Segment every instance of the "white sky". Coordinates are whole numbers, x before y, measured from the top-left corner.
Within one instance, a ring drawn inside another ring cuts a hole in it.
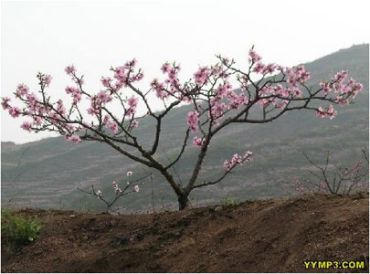
[[[24,82],[33,89],[37,89],[35,74],[39,71],[52,74],[53,80],[49,93],[64,98],[64,87],[70,82],[64,72],[64,67],[73,63],[85,77],[88,89],[98,92],[101,87],[99,80],[102,75],[109,75],[109,67],[123,64],[126,60],[136,57],[146,76],[144,80],[150,82],[153,78],[161,75],[159,69],[164,61],[180,61],[184,75],[189,76],[197,69],[198,65],[206,65],[215,61],[214,55],[218,53],[235,58],[242,66],[247,64],[247,52],[253,43],[266,62],[274,62],[284,65],[293,65],[313,60],[343,48],[370,41],[369,1],[312,0],[308,1],[289,0],[271,1],[256,0],[252,1],[221,1],[211,0],[185,1],[167,0],[148,1],[133,0],[131,1],[22,1],[2,1],[1,20],[1,96],[10,96],[15,89],[18,83]],[[21,119],[13,119],[1,109],[1,140],[22,143],[37,140],[51,134],[31,134],[20,129]]]

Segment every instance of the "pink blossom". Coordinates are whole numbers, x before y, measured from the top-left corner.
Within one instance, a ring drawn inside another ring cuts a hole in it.
[[[219,119],[220,118],[224,115],[224,113],[228,108],[228,106],[224,103],[219,100],[220,99],[214,98],[211,102],[210,116],[215,120]]]
[[[331,85],[329,83],[325,82],[320,82],[320,84],[319,84],[322,89],[324,93],[324,94],[328,94],[331,90]]]
[[[133,175],[133,172],[132,171],[128,171],[127,173],[127,177],[129,177]]]
[[[194,75],[195,83],[199,85],[203,85],[208,81],[210,74],[210,69],[206,67],[201,67]]]
[[[17,107],[10,107],[8,111],[10,115],[14,118],[16,118],[21,114],[21,110]]]
[[[82,86],[84,84],[84,80],[81,78],[77,78],[75,79],[75,83],[77,83],[77,84]]]
[[[221,66],[218,64],[214,65],[216,66],[211,66],[211,74],[216,76],[219,75],[219,76],[221,75],[223,71],[222,66]]]
[[[78,127],[75,127],[70,124],[67,124],[67,122],[64,126],[65,129],[70,133],[74,132],[74,131],[78,130]]]
[[[198,128],[199,115],[198,112],[194,111],[189,111],[187,115],[187,124],[192,131],[195,132]]]
[[[337,72],[334,77],[333,80],[336,82],[340,83],[344,81],[348,75],[348,72],[344,70],[343,71]]]
[[[310,79],[310,73],[306,71],[303,65],[295,67],[286,69],[287,77],[288,78],[287,81],[288,83],[294,86],[297,86],[298,83],[303,83]]]
[[[275,108],[284,109],[287,105],[289,101],[287,100],[277,100],[275,101],[274,102]]]
[[[138,98],[134,96],[133,96],[129,98],[127,102],[130,108],[136,108],[138,104]]]
[[[10,105],[9,103],[11,99],[8,97],[2,97],[2,102],[1,104],[3,109],[6,110],[12,107]]]
[[[171,67],[169,63],[167,62],[163,64],[161,68],[162,72],[164,73],[168,73],[169,72]]]
[[[260,62],[256,63],[256,64],[253,69],[253,72],[259,73],[263,73],[264,69],[265,69],[265,65]]]
[[[165,91],[163,83],[159,83],[157,79],[154,79],[151,84],[152,88],[156,91],[156,96],[161,99],[163,100],[165,98],[169,96],[169,94]]]
[[[114,78],[118,80],[121,84],[122,83],[126,82],[127,78],[126,73],[126,68],[122,66],[120,67],[118,67],[114,69]]]
[[[180,66],[178,64],[174,64],[171,66],[169,66],[166,73],[168,74],[169,79],[173,81],[174,80],[177,78],[177,75],[180,70]]]
[[[110,120],[110,116],[109,115],[105,115],[103,118],[103,124],[107,124]]]
[[[326,118],[333,119],[337,115],[337,111],[335,111],[334,106],[330,104],[327,108],[319,107],[316,111],[316,116],[320,118]]]
[[[275,72],[276,68],[277,70],[277,65],[272,63],[271,63],[267,65],[263,68],[263,74],[271,74],[271,73]]]
[[[95,109],[90,107],[90,108],[87,109],[87,113],[91,115],[93,115],[97,114],[96,110]]]
[[[131,69],[136,66],[137,62],[137,61],[135,58],[130,61],[126,62],[125,67],[126,68]]]
[[[139,81],[143,79],[144,75],[142,72],[137,73],[135,76],[134,76],[130,78],[130,82],[135,82]]]
[[[117,134],[119,130],[118,125],[116,122],[112,121],[107,121],[107,127],[115,134]]]
[[[17,86],[16,95],[18,97],[22,97],[28,93],[29,91],[28,85],[27,87],[25,84],[20,84]]]
[[[133,120],[131,123],[131,127],[134,128],[138,128],[139,124],[139,121],[137,120]]]
[[[262,98],[257,102],[264,108],[265,108],[270,105],[273,101],[273,98],[266,98],[268,99],[264,98]]]
[[[37,100],[36,94],[34,93],[29,93],[26,95],[26,99],[28,103],[28,104],[33,105],[35,105]]]
[[[224,82],[222,85],[220,84],[216,91],[217,96],[221,98],[222,98],[226,97],[228,93],[232,90],[232,85],[228,82]]]
[[[66,109],[64,105],[62,100],[61,99],[56,102],[57,104],[56,110],[59,115],[62,115],[66,114]]]
[[[32,128],[32,123],[27,121],[25,121],[21,124],[21,128],[27,131],[31,132]]]
[[[251,63],[255,63],[260,61],[262,59],[260,55],[258,55],[252,48],[249,52],[249,60]]]
[[[45,85],[45,86],[49,86],[51,82],[52,78],[52,76],[50,75],[44,75],[42,81],[43,79],[43,81]]]
[[[42,123],[42,118],[38,116],[34,116],[33,118],[34,122],[35,125],[40,126]]]
[[[94,96],[90,98],[90,106],[87,110],[88,114],[93,115],[98,115],[101,109],[101,102],[97,96]]]
[[[193,145],[198,146],[196,147],[201,147],[203,145],[204,141],[204,139],[200,137],[195,136],[193,139]]]
[[[126,112],[126,115],[130,116],[135,114],[138,103],[138,98],[134,96],[133,96],[131,97],[127,100],[127,102],[129,107]]]
[[[245,104],[248,104],[248,98],[243,94],[241,94],[239,95],[234,92],[229,92],[227,98],[229,99],[230,103],[230,108],[234,109],[238,109],[241,106]]]
[[[71,94],[71,95],[73,99],[73,103],[76,104],[81,100],[82,96],[82,94],[78,88],[74,87],[67,86],[69,87],[66,87],[65,91],[67,94]]]
[[[303,93],[302,92],[298,87],[294,86],[292,87],[293,88],[287,89],[290,95],[292,95],[294,97],[298,97],[302,96]]]
[[[79,90],[79,89],[75,87],[68,86],[65,88],[65,92],[68,94],[72,94],[80,91]]]
[[[69,75],[75,73],[76,71],[75,67],[72,65],[68,66],[65,68],[66,75],[67,74]]]
[[[104,87],[110,88],[111,86],[112,79],[109,77],[103,77],[102,76],[101,81]]]
[[[71,136],[67,136],[66,139],[71,142],[77,144],[81,142],[82,141],[80,137],[77,135],[73,135]]]
[[[99,102],[103,103],[107,103],[111,101],[112,101],[112,99],[111,95],[110,95],[105,91],[100,91],[97,95],[97,97],[99,101]]]
[[[73,97],[73,104],[76,104],[81,101],[81,93],[76,93],[72,95]]]
[[[273,86],[273,93],[279,96],[284,97],[288,97],[289,95],[289,90],[284,87],[280,84]]]
[[[235,167],[237,165],[241,165],[245,162],[252,160],[252,155],[254,154],[250,151],[246,151],[246,153],[242,156],[238,155],[240,154],[235,153],[230,160],[225,160],[224,163],[224,170],[228,172],[229,171]]]

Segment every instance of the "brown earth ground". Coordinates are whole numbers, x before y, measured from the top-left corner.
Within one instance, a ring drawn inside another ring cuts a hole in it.
[[[151,214],[113,216],[106,214],[79,213],[68,211],[47,210],[20,210],[19,214],[36,217],[44,224],[39,239],[33,243],[24,247],[16,253],[10,254],[6,247],[2,247],[2,272],[368,272],[369,238],[369,204],[368,195],[363,193],[347,197],[320,195],[308,195],[301,198],[247,202],[236,205],[225,205],[191,209],[180,212],[167,212]],[[365,269],[305,269],[303,261],[348,261],[363,261]]]

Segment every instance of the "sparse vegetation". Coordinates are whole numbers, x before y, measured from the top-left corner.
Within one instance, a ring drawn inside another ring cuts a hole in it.
[[[240,202],[238,200],[231,197],[227,197],[221,200],[221,204],[223,208],[233,207],[239,204]]]
[[[349,195],[356,191],[362,191],[368,189],[369,183],[369,173],[368,150],[367,148],[362,150],[362,158],[349,165],[337,164],[333,163],[330,151],[327,151],[326,156],[321,158],[324,159],[323,164],[315,162],[308,154],[304,153],[306,160],[313,166],[308,171],[312,178],[296,179],[294,182],[296,186],[296,191],[300,193],[311,192],[321,192],[336,195]]]
[[[2,240],[4,240],[8,243],[11,248],[17,248],[21,246],[32,242],[37,239],[41,229],[41,223],[37,219],[25,217],[22,216],[10,211],[10,210],[3,209],[1,212],[1,228]]]

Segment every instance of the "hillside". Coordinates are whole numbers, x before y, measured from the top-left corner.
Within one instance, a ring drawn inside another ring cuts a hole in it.
[[[361,272],[368,273],[369,243],[368,225],[369,219],[368,194],[363,194],[347,197],[320,195],[308,195],[294,199],[268,200],[242,203],[238,205],[228,205],[199,208],[177,212],[167,212],[151,214],[113,216],[106,214],[78,213],[70,211],[42,210],[21,210],[19,214],[38,218],[43,224],[40,237],[36,242],[24,247],[12,257],[2,245],[2,272],[9,272],[241,272]],[[329,261],[338,266],[347,266],[343,262],[357,262],[360,268],[356,269],[341,268],[319,269],[305,269],[304,263],[309,261]]]
[[[349,70],[354,78],[364,84],[364,92],[357,97],[354,104],[343,108],[338,108],[338,116],[332,120],[321,120],[314,117],[313,113],[303,112],[293,112],[272,123],[243,125],[234,126],[220,134],[213,143],[205,164],[201,177],[205,179],[217,176],[221,172],[224,159],[229,158],[235,152],[254,151],[254,161],[236,170],[234,174],[218,185],[194,191],[191,195],[192,204],[215,203],[227,196],[239,200],[287,196],[294,193],[291,183],[294,177],[304,174],[308,164],[302,155],[302,151],[309,152],[313,159],[320,163],[326,150],[334,151],[334,163],[349,163],[359,158],[361,148],[368,147],[369,101],[369,44],[344,49],[307,64],[306,68],[312,72],[312,85],[331,76],[336,72],[343,69]],[[69,209],[101,209],[99,201],[76,190],[76,187],[88,188],[92,184],[113,195],[110,182],[121,178],[129,170],[133,170],[137,179],[150,171],[120,155],[107,146],[90,142],[76,145],[65,142],[63,138],[57,137],[20,145],[2,144],[2,201],[11,205]],[[165,207],[176,206],[176,198],[162,178],[155,174],[153,182],[145,182],[140,193],[136,195],[130,195],[118,205],[126,210],[142,210]],[[176,153],[181,142],[187,107],[182,107],[171,113],[164,123],[163,136],[160,143],[160,151],[166,151],[159,157],[163,160],[171,159]],[[182,160],[173,168],[183,181],[188,178],[195,158],[194,150],[190,149]],[[149,142],[153,135],[150,120],[144,120],[138,129],[138,134],[144,142]]]

